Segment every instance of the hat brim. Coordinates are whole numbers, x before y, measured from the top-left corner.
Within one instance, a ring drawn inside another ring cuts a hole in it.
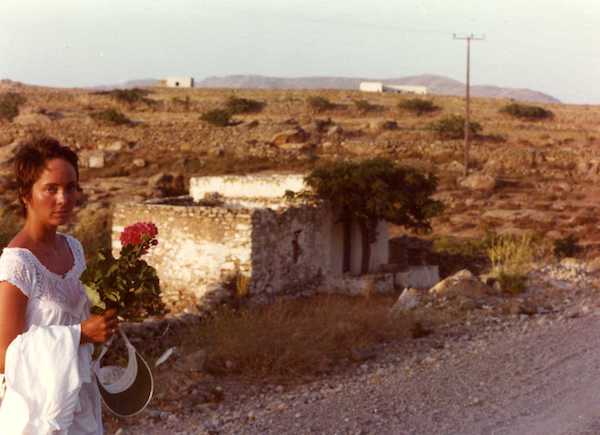
[[[135,379],[131,385],[123,391],[116,393],[112,393],[106,390],[96,375],[96,378],[102,401],[108,410],[113,414],[119,417],[129,417],[140,413],[147,407],[153,395],[154,389],[154,382],[152,372],[150,368],[146,362],[136,350],[135,355],[137,362],[137,371]]]

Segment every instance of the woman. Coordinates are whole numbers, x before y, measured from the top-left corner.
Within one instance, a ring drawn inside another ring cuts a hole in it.
[[[64,435],[103,435],[100,395],[90,366],[93,343],[103,343],[113,335],[118,325],[114,309],[102,315],[89,315],[90,304],[79,277],[85,268],[85,259],[81,244],[74,237],[57,232],[57,227],[68,222],[79,194],[78,160],[75,153],[53,139],[45,138],[23,145],[16,154],[14,165],[19,197],[25,219],[24,226],[3,251],[0,257],[0,371],[3,380],[6,372],[6,393],[0,407],[0,431],[7,435],[45,432]],[[69,385],[75,395],[71,403],[53,390]],[[52,410],[55,420],[47,421],[39,414],[55,407],[60,406],[73,408]],[[76,340],[75,352],[61,351],[68,348],[69,338]],[[24,422],[16,422],[18,412],[26,416]],[[7,424],[21,427],[6,433]],[[50,368],[46,365],[59,361],[60,366]],[[27,385],[40,385],[29,392]],[[52,403],[52,397],[60,398]]]

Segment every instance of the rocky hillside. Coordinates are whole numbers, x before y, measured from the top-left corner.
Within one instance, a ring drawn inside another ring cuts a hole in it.
[[[380,156],[435,172],[440,180],[438,196],[448,205],[443,215],[434,220],[434,236],[478,237],[490,230],[515,233],[530,231],[549,241],[573,235],[589,248],[590,255],[600,250],[600,233],[598,225],[600,189],[596,182],[600,176],[599,107],[544,104],[544,108],[555,113],[553,118],[534,122],[514,118],[498,112],[509,100],[474,98],[473,117],[483,128],[474,139],[471,154],[473,173],[467,180],[462,177],[462,139],[441,139],[430,127],[431,123],[463,111],[464,101],[460,97],[434,96],[433,101],[440,109],[420,117],[397,106],[410,97],[390,94],[364,94],[354,91],[237,90],[148,88],[146,97],[133,102],[121,101],[106,92],[24,86],[13,82],[2,82],[0,94],[7,91],[19,93],[27,99],[12,122],[3,121],[0,130],[0,201],[4,211],[16,210],[15,195],[10,176],[10,158],[18,143],[33,134],[49,134],[78,150],[83,164],[82,179],[87,198],[81,210],[82,216],[94,209],[122,200],[137,200],[185,193],[189,176],[264,171],[307,171],[324,161],[343,158],[359,159]],[[226,127],[218,127],[200,119],[201,113],[224,106],[231,95],[262,101],[265,105],[259,112],[234,115]],[[125,123],[116,124],[101,113],[111,108],[125,116]],[[310,105],[310,97],[320,96],[333,104],[321,111]],[[355,104],[360,99],[368,101],[367,107]],[[394,235],[404,234],[401,228],[395,228]]]

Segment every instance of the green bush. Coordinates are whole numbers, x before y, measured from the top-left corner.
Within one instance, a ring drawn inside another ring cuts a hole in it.
[[[574,257],[582,252],[582,247],[578,243],[577,238],[572,234],[571,234],[563,238],[554,241],[553,252],[556,258]]]
[[[102,123],[116,125],[128,125],[133,122],[125,115],[121,112],[115,109],[106,109],[92,114],[91,117],[95,120]]]
[[[530,120],[538,120],[551,118],[555,115],[549,110],[547,110],[541,107],[516,103],[512,103],[507,105],[500,109],[501,113],[507,114],[516,118]]]
[[[464,117],[459,115],[451,115],[430,124],[429,123],[429,128],[435,132],[441,139],[460,139],[464,137],[465,123]],[[482,130],[481,124],[471,121],[469,124],[469,128],[471,135],[478,135]]]
[[[267,103],[264,102],[250,99],[234,97],[233,96],[227,99],[225,106],[227,110],[232,114],[257,113],[263,110]]]
[[[439,110],[441,108],[434,104],[432,100],[427,100],[419,98],[413,98],[405,100],[398,102],[398,108],[412,113],[419,116]]]
[[[353,100],[353,102],[358,112],[362,113],[366,113],[373,112],[378,110],[379,106],[371,104],[369,101],[362,99],[360,100]]]
[[[209,111],[205,112],[201,115],[200,119],[212,125],[220,127],[227,127],[230,123],[232,114],[228,110],[218,109],[214,109]]]
[[[334,109],[336,105],[330,101],[326,98],[321,96],[310,96],[307,100],[309,107],[314,111],[318,113]]]
[[[119,102],[124,103],[131,105],[138,103],[145,103],[149,104],[154,103],[154,101],[145,97],[152,92],[146,89],[134,88],[132,89],[116,89],[108,91],[101,91],[94,93],[97,95],[107,95],[113,98]]]
[[[7,92],[0,95],[0,120],[4,120],[11,121],[18,116],[20,106],[26,102],[26,98],[22,95],[12,92]]]

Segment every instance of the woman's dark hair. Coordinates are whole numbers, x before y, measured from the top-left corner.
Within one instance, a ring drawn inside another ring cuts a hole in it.
[[[14,161],[14,170],[18,192],[18,197],[21,204],[22,215],[25,217],[27,212],[23,198],[28,197],[31,193],[33,185],[38,179],[45,168],[48,161],[56,158],[65,160],[72,165],[76,172],[77,182],[79,179],[78,158],[75,152],[68,147],[62,145],[55,139],[47,137],[43,137],[34,139],[21,145],[16,154]]]

